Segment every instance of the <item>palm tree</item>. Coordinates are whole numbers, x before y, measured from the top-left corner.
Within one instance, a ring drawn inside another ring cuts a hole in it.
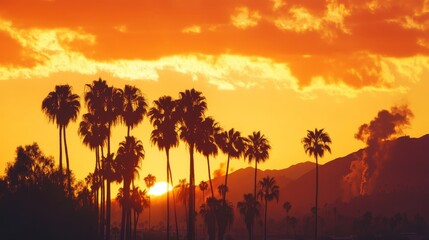
[[[202,153],[207,159],[208,175],[209,179],[212,198],[214,198],[214,191],[212,182],[211,175],[209,155],[216,156],[218,152],[218,147],[216,143],[216,139],[222,130],[218,123],[211,117],[204,118],[204,120],[200,129],[199,134],[198,140],[196,144],[196,148],[198,152]]]
[[[241,136],[240,132],[236,131],[233,128],[228,131],[225,131],[221,133],[217,136],[217,142],[220,148],[224,154],[227,154],[227,165],[224,185],[227,187],[228,176],[230,159],[233,158],[239,158],[243,153],[245,149],[244,140]],[[226,192],[228,191],[225,191],[223,196],[222,196],[225,201],[226,198]]]
[[[123,94],[122,90],[107,85],[106,81],[99,78],[99,80],[95,80],[90,84],[85,84],[88,89],[85,93],[85,101],[88,108],[88,111],[98,117],[102,123],[107,125],[108,132],[107,139],[107,156],[111,155],[110,147],[111,127],[119,121],[123,108]],[[107,176],[103,176],[106,181],[107,194],[106,199],[107,199],[106,214],[106,238],[110,240],[110,233],[111,197],[110,184],[114,179],[114,174],[112,174],[113,164],[110,157],[104,158],[102,155],[102,159],[108,161],[102,164],[110,169],[102,172],[109,173]],[[104,189],[104,181],[103,179],[102,189]],[[104,190],[102,190],[102,195],[104,195]]]
[[[167,186],[170,186],[170,180],[171,170],[170,165],[169,152],[170,148],[175,147],[179,144],[177,131],[176,131],[178,120],[178,116],[176,110],[177,102],[173,100],[170,96],[163,96],[153,102],[154,106],[150,108],[148,115],[151,123],[155,129],[151,133],[151,140],[152,144],[156,144],[161,151],[165,149],[167,161]],[[167,240],[169,240],[170,236],[170,226],[169,191],[167,191]]]
[[[264,239],[266,240],[267,232],[267,212],[268,202],[274,200],[275,198],[278,203],[279,197],[279,187],[276,183],[275,179],[268,176],[267,176],[263,178],[263,179],[259,181],[260,189],[258,193],[258,196],[260,199],[265,201],[265,205],[264,220],[265,218],[264,225]]]
[[[318,232],[317,233],[318,221],[318,165],[318,158],[324,156],[325,151],[331,152],[331,148],[329,146],[332,142],[328,133],[324,132],[323,128],[319,130],[317,128],[313,131],[307,130],[307,136],[302,139],[303,146],[305,151],[310,157],[313,156],[315,157],[316,165],[316,183],[315,206],[315,240],[317,240]]]
[[[206,189],[207,191],[208,186],[207,182],[203,181],[201,181],[199,185],[200,192],[201,190],[203,194],[203,203],[205,200],[205,196],[204,194]]]
[[[223,240],[224,238],[225,233],[228,227],[232,225],[234,218],[234,209],[232,203],[222,199],[220,199],[219,202],[219,206],[216,212],[216,217],[218,228],[218,240]]]
[[[253,231],[254,219],[259,216],[260,208],[260,204],[253,195],[249,193],[250,194],[244,194],[244,201],[239,202],[237,203],[237,207],[241,215],[243,215],[246,226],[249,236],[249,240],[253,239]]]
[[[294,232],[294,239],[296,239],[296,226],[298,222],[297,218],[295,217],[291,217],[288,221],[292,228]]]
[[[118,171],[121,175],[123,181],[124,197],[124,207],[122,208],[121,231],[121,240],[125,239],[125,227],[127,230],[126,239],[131,239],[131,224],[130,217],[131,219],[130,193],[130,186],[131,182],[134,177],[139,165],[139,164],[144,157],[144,149],[141,141],[132,136],[127,138],[126,136],[125,141],[121,142],[118,149],[117,154],[116,160],[118,165]]]
[[[190,172],[189,179],[190,183],[189,200],[189,206],[188,233],[188,239],[193,240],[195,239],[195,182],[194,159],[194,150],[198,135],[198,131],[204,118],[204,114],[207,109],[207,105],[206,100],[202,93],[193,89],[178,93],[180,94],[179,102],[180,130],[180,137],[183,141],[187,143],[189,149],[190,159]]]
[[[72,89],[70,85],[55,85],[55,91],[50,92],[47,97],[43,100],[42,105],[42,110],[48,118],[51,121],[56,123],[59,130],[59,167],[60,177],[62,178],[63,173],[62,158],[62,137],[64,140],[64,144],[66,159],[67,174],[68,186],[68,192],[70,197],[72,195],[71,188],[71,176],[69,164],[69,160],[66,137],[66,128],[71,121],[76,121],[80,108],[79,96],[72,93]]]
[[[139,219],[139,217],[141,213],[145,207],[148,207],[149,202],[148,195],[146,190],[141,191],[138,187],[134,187],[132,191],[131,196],[132,207],[136,213],[134,217],[134,226],[133,239],[138,239],[136,238],[137,232],[137,227]]]
[[[150,192],[151,187],[152,188],[156,181],[156,177],[150,174],[148,174],[144,179],[146,186]],[[150,195],[148,195],[149,213],[149,231],[151,228],[150,220],[151,218],[151,210],[150,212],[151,204]],[[168,189],[168,184],[167,187]]]
[[[283,208],[285,209],[286,213],[286,237],[288,234],[288,226],[289,218],[288,214],[290,210],[292,207],[292,206],[288,201],[283,204]]]
[[[253,132],[253,134],[248,136],[249,137],[245,139],[246,145],[246,149],[244,155],[248,160],[250,164],[253,160],[255,163],[254,186],[254,196],[256,199],[256,194],[257,172],[257,166],[259,162],[263,162],[267,160],[269,157],[269,151],[271,147],[268,140],[265,137],[265,136],[258,131],[259,132]]]
[[[216,230],[216,215],[218,210],[220,206],[220,202],[217,198],[209,197],[200,207],[200,215],[202,215],[204,222],[204,223],[207,227],[209,238],[209,240],[215,240]]]
[[[147,104],[145,99],[142,94],[141,90],[135,87],[136,86],[125,85],[123,92],[123,102],[122,119],[127,127],[127,136],[130,136],[130,130],[136,126],[143,121],[143,117],[147,112]]]

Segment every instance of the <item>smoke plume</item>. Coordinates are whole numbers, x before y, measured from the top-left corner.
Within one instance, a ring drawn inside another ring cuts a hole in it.
[[[406,104],[402,106],[393,106],[390,111],[386,110],[381,110],[375,118],[368,124],[364,124],[359,127],[358,131],[355,135],[355,138],[364,142],[367,144],[367,148],[362,151],[362,153],[356,156],[357,160],[352,161],[350,167],[350,171],[343,179],[343,200],[347,200],[353,197],[366,195],[371,193],[374,188],[377,179],[384,167],[385,163],[389,158],[389,150],[385,143],[387,140],[391,140],[402,134],[404,129],[410,125],[410,121],[413,117],[413,114]]]
[[[219,164],[219,168],[215,170],[214,170],[213,174],[214,178],[216,178],[221,177],[225,175],[225,170],[226,170],[225,166],[225,162],[224,164],[223,162]]]

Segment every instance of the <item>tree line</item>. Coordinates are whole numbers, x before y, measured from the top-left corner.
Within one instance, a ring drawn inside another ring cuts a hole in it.
[[[138,219],[143,207],[148,206],[149,199],[146,192],[136,188],[134,182],[145,154],[142,142],[130,132],[143,121],[144,117],[148,117],[153,129],[149,140],[166,154],[166,173],[168,186],[173,183],[170,159],[170,149],[178,146],[180,139],[185,143],[189,152],[189,176],[187,234],[186,239],[195,239],[195,220],[196,222],[194,159],[195,151],[206,156],[209,186],[211,194],[200,207],[199,212],[204,218],[209,239],[223,239],[228,226],[232,223],[234,208],[227,198],[229,165],[231,159],[244,158],[255,166],[253,193],[245,194],[237,206],[242,215],[248,231],[249,239],[253,237],[254,218],[259,215],[261,200],[264,206],[265,232],[266,237],[267,202],[279,199],[279,188],[274,178],[267,176],[257,183],[257,174],[258,164],[269,159],[270,144],[267,138],[259,131],[255,131],[246,137],[233,128],[225,131],[213,117],[207,115],[207,101],[201,92],[191,89],[180,92],[177,100],[170,96],[160,96],[150,108],[141,90],[134,86],[127,85],[122,89],[109,85],[101,78],[85,85],[84,100],[87,112],[82,115],[78,131],[84,145],[93,150],[95,155],[94,171],[86,177],[88,206],[92,209],[93,235],[100,239],[111,239],[111,184],[115,182],[122,183],[122,187],[117,197],[122,209],[121,217],[120,240],[135,238]],[[58,185],[63,187],[66,199],[75,199],[73,180],[68,153],[66,130],[69,123],[77,120],[81,109],[80,98],[77,94],[73,93],[70,85],[56,85],[54,91],[50,92],[42,102],[42,110],[51,122],[57,125],[59,141],[59,167],[55,174]],[[316,216],[315,239],[317,239],[317,204],[318,158],[323,156],[325,151],[330,151],[330,136],[322,129],[309,132],[302,141],[305,151],[316,159]],[[227,156],[225,182],[219,186],[220,198],[215,198],[210,169],[210,156],[215,157],[220,151]],[[116,151],[112,151],[110,138],[112,127],[123,123],[127,128],[126,134]],[[170,221],[170,191],[167,192],[166,240],[171,238]],[[66,163],[66,169],[63,168],[63,145]],[[177,219],[175,215],[176,239],[178,239]],[[150,188],[150,179],[146,184]]]

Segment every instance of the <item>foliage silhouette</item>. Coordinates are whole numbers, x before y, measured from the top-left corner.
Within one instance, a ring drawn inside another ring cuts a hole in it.
[[[313,131],[307,130],[307,136],[302,139],[302,143],[305,151],[310,157],[313,156],[315,157],[316,165],[316,182],[315,205],[315,240],[317,240],[318,236],[318,182],[319,184],[318,177],[318,158],[324,156],[325,151],[331,152],[330,144],[332,143],[330,136],[322,129],[318,130],[317,128]]]
[[[254,222],[255,218],[259,216],[260,210],[260,203],[255,199],[254,195],[250,194],[244,194],[244,201],[241,201],[237,203],[237,210],[238,208],[240,214],[243,216],[246,227],[248,232],[249,238],[249,240],[253,239],[253,230]]]
[[[255,163],[254,186],[254,197],[256,198],[257,173],[257,167],[259,162],[263,162],[267,160],[269,157],[269,151],[271,147],[268,140],[265,137],[265,136],[258,131],[259,132],[253,132],[253,134],[248,136],[245,140],[246,147],[245,148],[244,156],[248,159],[248,160],[250,164],[253,160]]]
[[[222,151],[222,152],[228,156],[227,159],[227,165],[226,170],[225,181],[224,186],[225,184],[226,189],[228,189],[228,182],[229,163],[231,158],[239,158],[243,153],[245,149],[244,140],[243,136],[241,138],[241,133],[233,128],[228,131],[225,131],[217,135],[217,143]],[[224,191],[222,196],[223,200],[226,200],[226,195],[227,191]]]
[[[69,160],[66,137],[66,128],[71,121],[76,121],[80,108],[79,96],[72,93],[72,89],[70,85],[55,85],[55,91],[50,92],[47,97],[43,100],[42,105],[42,110],[49,119],[51,121],[56,123],[59,130],[59,146],[60,150],[59,159],[59,167],[60,177],[63,173],[62,154],[62,139],[64,139],[64,145],[66,158],[66,162],[68,185],[68,190],[71,195],[71,175],[70,171]]]
[[[156,181],[156,177],[150,174],[148,174],[144,179],[146,186],[148,189],[149,192],[152,187],[153,187]],[[149,215],[149,219],[148,223],[149,225],[149,229],[151,229],[151,201],[149,193],[148,195],[148,201]],[[168,184],[167,187],[168,189]]]
[[[265,201],[264,208],[265,208],[264,215],[264,239],[266,240],[267,234],[267,216],[268,202],[273,200],[275,199],[278,203],[280,191],[279,193],[279,187],[276,182],[274,177],[265,176],[262,180],[259,181],[260,189],[258,192],[258,196],[260,199]]]
[[[197,139],[196,147],[197,151],[201,153],[206,156],[207,162],[208,174],[212,198],[214,198],[214,192],[211,175],[210,164],[209,159],[210,155],[215,156],[218,154],[218,147],[216,143],[216,139],[222,130],[218,123],[211,117],[206,117],[203,121],[200,128],[199,135]]]
[[[91,202],[91,196],[87,187],[80,183],[79,192],[74,190],[78,185],[74,184],[74,179],[71,177],[72,188],[72,192],[69,192],[60,173],[55,168],[53,158],[45,156],[36,143],[23,147],[18,147],[16,152],[17,156],[14,162],[8,164],[5,178],[3,181],[2,193],[0,196],[0,237],[7,239],[93,239],[96,235],[96,227],[93,221],[95,214],[91,205],[83,204]]]
[[[151,133],[151,138],[150,136],[151,143],[157,145],[158,149],[163,150],[165,149],[167,162],[167,168],[166,172],[167,178],[167,186],[169,186],[173,179],[170,179],[170,175],[172,175],[171,170],[169,154],[169,150],[173,147],[175,147],[179,144],[178,135],[176,130],[179,118],[176,109],[177,105],[177,101],[173,100],[170,96],[163,96],[153,102],[154,106],[150,108],[148,114],[150,121],[154,128]],[[170,238],[170,203],[169,205],[170,197],[170,193],[168,190],[166,195],[167,201],[166,200],[167,209],[167,240],[171,239]]]
[[[206,100],[202,93],[193,89],[178,93],[180,96],[178,102],[178,110],[180,118],[180,138],[188,145],[190,157],[190,173],[189,180],[190,184],[189,199],[189,212],[187,238],[190,240],[195,240],[195,180],[194,157],[194,151],[198,136],[198,131],[201,126],[207,106]]]
[[[122,208],[121,229],[121,239],[131,239],[131,214],[130,191],[130,187],[132,179],[133,179],[141,161],[144,157],[144,150],[141,141],[136,139],[136,138],[132,136],[130,137],[126,137],[124,141],[120,143],[118,150],[116,159],[118,166],[118,171],[121,175],[121,180],[123,181],[124,201],[124,207]]]

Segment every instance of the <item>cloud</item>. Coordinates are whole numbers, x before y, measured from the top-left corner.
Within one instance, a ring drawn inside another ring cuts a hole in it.
[[[186,27],[181,31],[184,33],[200,33],[201,31],[201,27],[198,25],[191,25],[193,26]]]
[[[231,17],[231,21],[234,26],[240,29],[246,29],[251,27],[255,27],[258,23],[258,22],[261,18],[261,15],[257,12],[259,11],[251,11],[246,7],[237,7]]]
[[[274,20],[274,23],[279,29],[289,31],[300,33],[315,31],[319,32],[324,39],[331,39],[337,35],[337,32],[350,34],[350,29],[346,27],[344,19],[351,14],[350,10],[346,8],[344,4],[340,4],[335,1],[329,0],[322,15],[317,15],[316,13],[312,13],[309,9],[301,6],[292,6],[288,11],[287,15],[283,16],[280,16]]]
[[[0,11],[0,38],[10,51],[0,57],[0,79],[8,79],[20,77],[46,76],[59,71],[68,71],[85,74],[107,71],[116,76],[127,79],[143,79],[157,81],[160,70],[169,69],[189,75],[195,80],[205,81],[223,90],[272,86],[282,89],[289,89],[313,97],[315,92],[325,91],[333,95],[355,96],[366,91],[387,92],[401,92],[407,90],[407,76],[401,73],[403,68],[415,69],[421,72],[429,68],[424,64],[429,54],[428,1],[385,1],[373,0],[363,1],[353,0],[301,1],[297,0],[247,1],[238,0],[212,1],[195,0],[185,4],[173,0],[159,1],[152,0],[146,1],[132,0],[123,5],[110,1],[101,4],[84,1],[39,1],[17,0],[4,2]],[[412,66],[405,62],[418,58],[425,59]],[[64,16],[64,12],[77,12],[81,13]],[[409,71],[414,79],[421,74]],[[94,18],[94,11],[105,13]],[[29,7],[22,9],[23,4]]]

